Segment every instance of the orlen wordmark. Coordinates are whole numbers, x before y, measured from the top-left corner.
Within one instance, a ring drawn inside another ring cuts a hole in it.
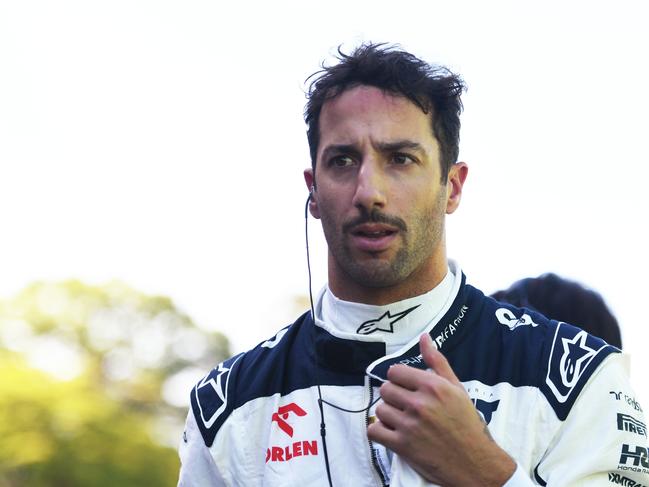
[[[311,440],[309,441],[296,441],[284,446],[272,446],[267,448],[265,462],[283,462],[288,461],[296,457],[318,455],[318,445],[317,440]],[[287,435],[292,438],[294,434],[294,429],[287,421],[291,415],[302,417],[306,416],[307,412],[295,403],[290,403],[280,407],[272,416],[271,421],[277,423],[278,427]]]
[[[282,462],[290,460],[295,457],[317,455],[318,453],[318,447],[317,440],[311,441],[299,441],[283,447],[273,446],[267,449],[266,456],[266,463],[270,462]]]

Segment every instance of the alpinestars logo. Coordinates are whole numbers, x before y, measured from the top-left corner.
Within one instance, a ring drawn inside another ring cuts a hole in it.
[[[286,421],[291,413],[297,416],[302,417],[307,414],[301,407],[294,403],[290,403],[280,407],[277,412],[273,413],[272,417],[272,421],[277,423],[280,429],[288,435],[288,436],[293,437],[294,430],[290,424]]]
[[[626,414],[618,413],[617,416],[617,428],[621,431],[626,431],[647,437],[647,433],[646,424],[638,420],[631,416]]]
[[[588,363],[591,358],[596,354],[595,350],[587,346],[585,342],[587,337],[586,332],[582,331],[577,334],[573,339],[562,338],[563,348],[564,352],[560,360],[560,370],[563,383],[566,387],[572,388],[576,383],[581,375],[584,362]]]
[[[240,357],[237,357],[227,368],[222,362],[195,386],[194,394],[196,398],[196,402],[200,413],[200,418],[205,428],[210,429],[227,407],[227,394],[229,375],[231,369]]]
[[[605,344],[596,349],[589,345],[600,345],[583,330],[576,332],[573,336],[569,336],[576,331],[568,327],[564,327],[560,324],[557,328],[549,360],[549,364],[546,379],[546,383],[552,391],[558,402],[563,403],[567,400],[573,390],[577,385],[590,364],[600,351],[606,348]]]
[[[363,335],[368,335],[378,331],[382,331],[390,333],[394,333],[394,324],[396,323],[421,305],[417,305],[404,311],[392,315],[389,310],[379,317],[379,318],[367,321],[361,324],[357,330],[357,333]]]

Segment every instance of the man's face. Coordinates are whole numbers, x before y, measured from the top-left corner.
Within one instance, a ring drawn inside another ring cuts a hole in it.
[[[320,141],[317,153],[314,200],[311,209],[314,216],[321,219],[329,250],[329,281],[338,287],[349,284],[368,288],[384,288],[398,285],[411,277],[443,269],[442,278],[446,271],[446,261],[444,245],[444,214],[455,209],[449,207],[454,185],[440,184],[441,172],[438,143],[432,132],[430,117],[406,98],[387,94],[377,88],[362,85],[350,89],[325,103],[320,115]],[[312,184],[312,172],[308,169],[304,174],[308,185]],[[451,180],[457,171],[451,171]]]

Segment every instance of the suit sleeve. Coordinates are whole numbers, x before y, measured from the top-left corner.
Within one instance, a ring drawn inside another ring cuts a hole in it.
[[[649,485],[649,466],[646,425],[642,409],[636,399],[629,382],[628,357],[623,354],[615,353],[605,359],[589,379],[533,473],[536,484],[555,487],[564,486],[605,486],[620,485],[641,487]]]
[[[186,422],[184,433],[180,443],[179,452],[181,464],[178,487],[200,487],[204,486],[217,487],[224,487],[227,485],[219,471],[198,427],[192,410],[190,409]]]

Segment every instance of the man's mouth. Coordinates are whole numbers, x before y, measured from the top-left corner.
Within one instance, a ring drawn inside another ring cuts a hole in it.
[[[387,249],[393,241],[399,231],[397,228],[384,224],[370,223],[366,223],[356,226],[351,230],[352,240],[354,244],[359,250],[371,252],[379,252]]]
[[[384,230],[380,231],[373,231],[369,232],[365,231],[361,231],[353,232],[353,235],[369,238],[378,238],[396,233],[395,231],[389,230]]]
[[[367,223],[356,226],[351,232],[353,235],[360,236],[370,238],[378,238],[397,233],[398,229],[385,224]]]

